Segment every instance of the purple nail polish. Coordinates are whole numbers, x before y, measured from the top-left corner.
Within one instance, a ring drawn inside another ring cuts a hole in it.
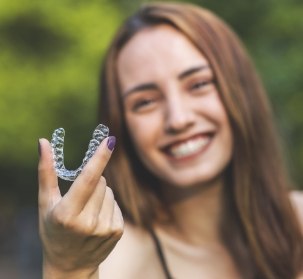
[[[108,149],[112,151],[114,149],[116,141],[116,138],[114,136],[110,136],[107,141],[107,143]]]

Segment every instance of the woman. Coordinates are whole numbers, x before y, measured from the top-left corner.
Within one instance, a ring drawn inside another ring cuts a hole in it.
[[[288,194],[289,186],[281,157],[270,109],[260,81],[243,47],[233,32],[219,19],[208,11],[188,4],[150,4],[144,6],[122,26],[109,49],[104,64],[102,75],[102,91],[100,103],[100,119],[119,140],[111,161],[107,164],[115,143],[115,137],[110,137],[104,142],[65,196],[61,197],[52,164],[50,147],[46,140],[40,140],[41,156],[39,167],[39,178],[40,232],[44,250],[44,278],[145,278],[242,278],[287,279],[302,278],[303,255],[302,224],[302,194],[294,193],[291,200]],[[123,223],[120,207],[125,221],[122,239]],[[113,189],[115,197],[107,184]]]

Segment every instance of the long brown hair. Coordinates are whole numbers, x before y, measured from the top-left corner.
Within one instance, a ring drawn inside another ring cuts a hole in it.
[[[117,56],[125,44],[140,30],[160,24],[168,24],[174,27],[191,41],[207,58],[214,72],[216,84],[230,121],[234,138],[234,151],[232,160],[226,171],[226,181],[223,206],[225,207],[221,230],[223,241],[233,258],[243,278],[256,279],[293,279],[298,274],[303,262],[302,237],[296,217],[288,197],[289,184],[269,104],[261,82],[243,46],[232,30],[210,11],[188,4],[168,3],[164,4],[157,3],[144,6],[124,23],[114,39],[104,60],[101,82],[101,96],[99,105],[101,122],[107,124],[118,139],[118,145],[105,174],[114,191],[118,202],[125,216],[130,222],[148,229],[157,217],[157,208],[166,204],[156,186],[156,179],[142,165],[135,152],[125,124],[123,107],[120,96],[116,66]]]

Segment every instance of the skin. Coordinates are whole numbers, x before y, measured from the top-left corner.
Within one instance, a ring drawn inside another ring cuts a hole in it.
[[[171,27],[165,25],[141,31],[122,50],[118,59],[118,70],[125,107],[126,122],[139,155],[146,166],[158,177],[162,178],[162,190],[168,193],[177,216],[193,216],[185,218],[176,218],[181,220],[179,226],[184,227],[183,232],[189,225],[188,220],[193,219],[194,232],[197,228],[197,217],[203,214],[206,218],[210,214],[212,220],[217,220],[220,214],[220,197],[223,184],[223,171],[231,159],[233,141],[229,122],[224,108],[213,80],[213,73],[206,58],[180,33]],[[174,155],[172,149],[178,149],[180,145],[201,140],[204,144],[185,153]],[[210,221],[206,227],[205,220],[200,223],[202,227],[213,234],[214,230],[208,227],[214,227],[216,222]],[[146,84],[151,84],[150,88],[143,90],[139,88]],[[139,89],[134,92],[133,88]]]
[[[174,278],[240,278],[233,261],[219,239],[219,222],[221,214],[221,191],[223,184],[223,173],[231,158],[233,138],[225,110],[215,86],[212,82],[213,74],[206,58],[181,34],[171,27],[163,25],[141,31],[132,38],[121,51],[117,63],[122,98],[124,102],[126,123],[135,146],[142,161],[148,169],[161,179],[161,187],[170,200],[170,207],[175,217],[176,224],[155,224],[155,230],[163,246],[169,268]],[[147,233],[127,224],[122,238],[115,249],[100,267],[100,278],[165,278],[152,241]],[[178,142],[183,142],[194,137],[207,135],[210,131],[212,136],[207,146],[188,156],[173,158],[162,150]],[[189,71],[198,67],[199,71]],[[133,260],[125,261],[129,256]]]
[[[39,142],[41,153],[38,169],[39,175],[39,223],[40,235],[43,247],[43,278],[46,279],[50,278],[54,279],[65,278],[98,278],[98,264],[105,259],[122,235],[123,229],[123,220],[121,212],[114,199],[113,194],[110,188],[106,186],[106,181],[102,173],[111,155],[111,151],[106,147],[107,139],[102,142],[94,155],[74,182],[67,193],[63,197],[61,195],[56,174],[53,167],[53,162],[51,148],[49,142],[45,139],[40,139]]]
[[[122,91],[122,97],[124,102],[126,122],[136,149],[142,161],[156,176],[161,178],[165,184],[186,188],[212,180],[220,174],[230,160],[232,151],[232,137],[226,113],[214,83],[212,71],[207,60],[187,39],[172,28],[167,26],[163,26],[150,29],[146,29],[133,38],[121,51],[118,61],[118,74]],[[178,158],[167,153],[167,149],[180,143],[194,141],[197,137],[208,143],[192,154]]]
[[[159,26],[141,31],[132,38],[121,51],[117,63],[127,126],[132,136],[132,140],[142,161],[153,174],[160,178],[163,194],[169,196],[170,206],[176,219],[176,224],[155,224],[154,228],[162,244],[169,268],[175,278],[215,278],[235,279],[240,278],[230,256],[221,242],[218,234],[221,211],[221,191],[223,184],[223,173],[231,158],[233,140],[227,116],[213,80],[213,74],[206,58],[182,35],[169,26]],[[149,234],[143,230],[126,223],[122,238],[123,218],[111,191],[102,175],[111,154],[104,141],[65,196],[61,197],[56,176],[52,166],[52,156],[48,141],[40,139],[41,155],[39,166],[39,193],[40,231],[44,254],[44,278],[102,278],[118,279],[133,278],[160,279],[165,277],[156,252],[154,244]],[[203,144],[198,148],[179,150],[180,143],[198,140]],[[298,211],[302,213],[302,194],[294,193],[292,199]],[[174,152],[166,151],[174,148]]]
[[[221,190],[223,183],[222,173],[231,159],[233,141],[230,127],[226,113],[213,80],[213,73],[207,59],[180,33],[168,26],[160,26],[143,30],[133,37],[122,50],[118,58],[118,73],[125,109],[126,122],[136,149],[142,161],[162,182],[161,188],[170,198],[177,225],[156,226],[156,230],[163,243],[169,264],[180,278],[197,278],[203,275],[209,278],[238,278],[231,259],[219,239],[218,232]],[[151,240],[149,242],[151,258],[154,263],[153,270],[158,270],[157,277],[163,276]],[[198,141],[202,142],[200,146],[189,152],[178,151],[179,145]],[[140,278],[140,271],[135,269],[129,271],[134,278]],[[126,235],[121,241],[120,248],[130,242]],[[105,274],[107,268],[104,264],[101,274]],[[155,273],[151,273],[149,278],[155,278]],[[117,258],[121,255],[117,247]]]

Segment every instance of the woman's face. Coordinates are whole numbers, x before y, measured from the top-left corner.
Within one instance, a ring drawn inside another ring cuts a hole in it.
[[[232,135],[225,109],[221,101],[213,79],[213,73],[207,60],[191,43],[186,37],[170,26],[163,25],[142,30],[131,39],[120,52],[117,63],[118,74],[125,111],[126,124],[138,155],[147,168],[160,179],[170,184],[180,187],[186,187],[206,183],[220,176],[231,159],[232,153]]]

